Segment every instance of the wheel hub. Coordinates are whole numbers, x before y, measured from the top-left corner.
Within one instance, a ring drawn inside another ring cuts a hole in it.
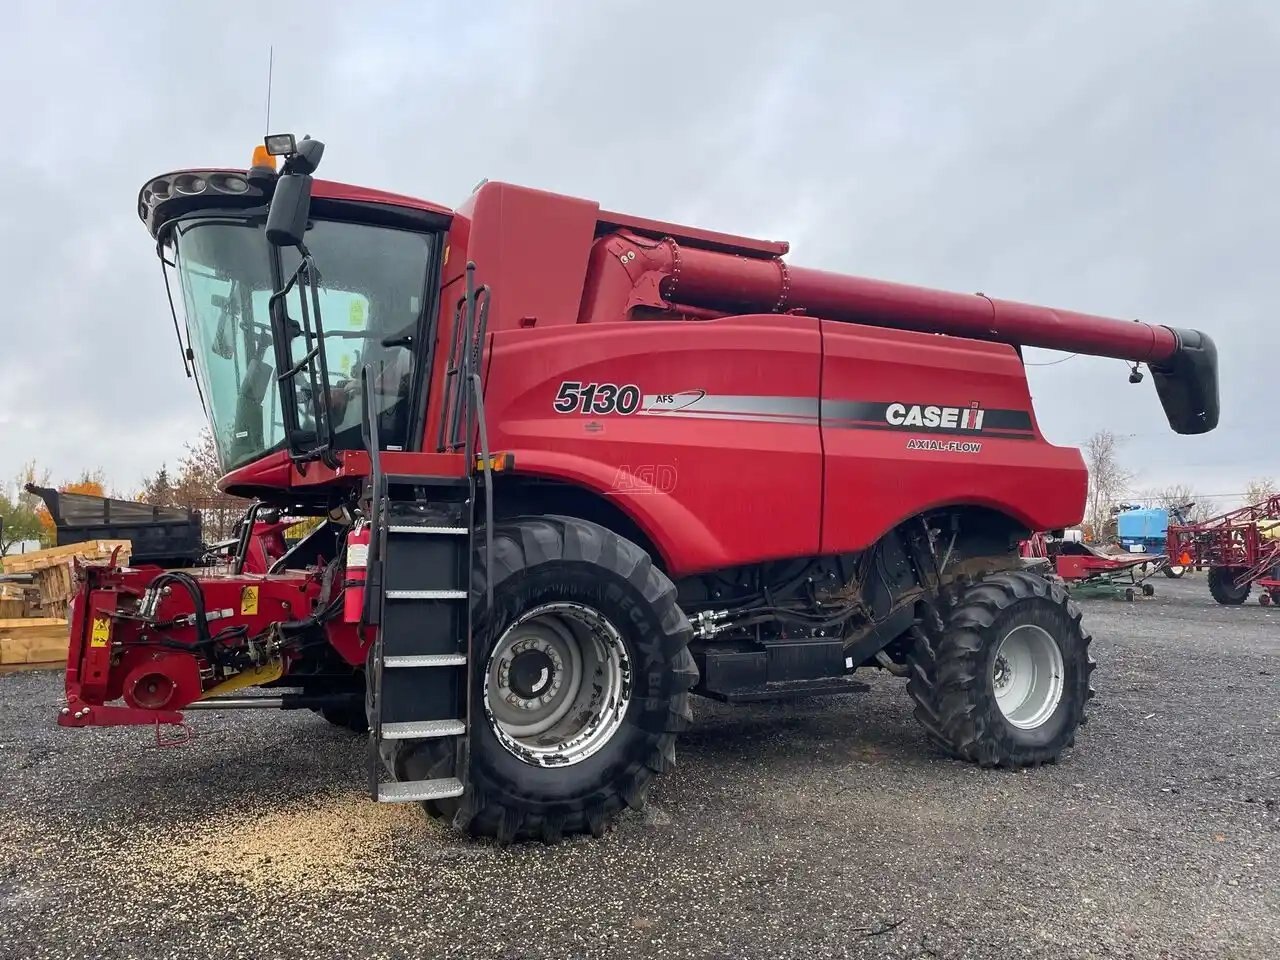
[[[619,728],[631,700],[631,665],[620,633],[602,613],[579,603],[548,603],[527,611],[501,633],[494,645],[485,669],[483,705],[493,733],[507,750],[524,762],[542,766],[562,766],[582,761],[602,747]]]
[[[556,660],[550,651],[531,647],[521,651],[511,660],[508,675],[510,689],[517,698],[526,702],[555,692],[560,687]]]
[[[1064,688],[1064,660],[1058,642],[1043,628],[1032,624],[1024,624],[1010,630],[1000,642],[992,662],[991,681],[997,705],[1007,721],[1015,727],[1028,730],[1038,728],[1053,715],[1062,700]]]
[[[998,654],[996,658],[993,670],[993,685],[997,691],[1001,691],[1006,690],[1012,679],[1011,669],[1006,658],[1002,655]]]

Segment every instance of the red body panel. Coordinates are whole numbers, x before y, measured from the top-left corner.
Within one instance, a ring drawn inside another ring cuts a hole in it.
[[[1081,519],[1088,479],[1079,451],[1047,445],[1037,431],[1023,367],[1010,346],[823,321],[823,443],[826,454],[821,552],[834,553],[865,548],[896,524],[927,509],[949,505],[971,505],[991,508],[1008,514],[1033,531],[1066,527]],[[841,419],[841,401],[968,408],[976,401],[990,422],[995,410],[1026,411],[1029,429],[1005,432],[991,428],[954,432],[924,429],[917,433],[889,430],[884,418]]]
[[[675,575],[754,561],[863,549],[901,521],[929,508],[958,504],[988,507],[1006,513],[1033,530],[1066,526],[1080,520],[1087,480],[1079,451],[1048,446],[1035,428],[1025,378],[1014,351],[1005,346],[771,314],[689,323],[651,323],[503,332],[492,336],[486,405],[492,446],[515,454],[516,472],[569,480],[612,498],[650,537]],[[878,407],[894,403],[982,408],[990,420],[1000,411],[1021,413],[1026,429],[916,430],[886,422]],[[633,412],[556,411],[557,392],[567,383],[636,386],[643,405]],[[650,410],[649,399],[666,395],[673,402]],[[859,418],[845,415],[859,404],[871,409]],[[640,468],[652,479],[636,482]]]
[[[690,325],[677,323],[626,324],[506,331],[492,336],[485,402],[492,448],[515,453],[516,472],[569,480],[611,498],[653,540],[671,572],[679,574],[778,557],[812,555],[819,549],[821,449],[816,415],[804,422],[786,421],[731,398],[766,397],[817,398],[820,366],[819,324],[814,319],[783,316],[749,316]],[[716,409],[591,413],[557,413],[554,400],[564,382],[634,385],[644,395],[688,395],[694,392],[725,399]]]

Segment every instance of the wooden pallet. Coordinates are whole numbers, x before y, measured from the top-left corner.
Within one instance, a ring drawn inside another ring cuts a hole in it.
[[[0,583],[0,619],[14,619],[34,616],[39,603],[39,597],[37,591],[22,584],[16,583]]]
[[[117,564],[124,565],[129,562],[131,551],[131,542],[127,540],[96,540],[49,548],[3,558],[0,563],[5,574],[30,573],[39,594],[39,613],[47,617],[65,618],[76,587],[74,580],[73,563],[75,559],[92,562],[106,562],[118,549]]]
[[[42,617],[0,619],[0,666],[34,665],[63,666],[66,660],[69,642],[67,621],[59,618]]]

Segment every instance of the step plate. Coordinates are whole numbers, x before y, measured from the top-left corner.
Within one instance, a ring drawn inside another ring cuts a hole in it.
[[[455,536],[466,536],[469,530],[465,527],[449,526],[426,526],[399,524],[392,524],[387,528],[389,533],[398,534],[446,535]]]
[[[385,591],[385,597],[389,600],[448,600],[465,599],[469,596],[467,590],[448,590],[444,589],[426,590],[390,589]]]
[[[461,781],[456,778],[444,778],[431,780],[381,783],[378,786],[378,802],[414,802],[452,798],[461,796],[465,789]]]
[[[460,736],[466,732],[465,724],[460,720],[426,720],[424,721],[414,721],[383,723],[380,728],[382,740],[421,739]]]
[[[466,665],[466,654],[457,654],[440,654],[387,656],[382,664],[388,669],[399,668],[445,667]]]

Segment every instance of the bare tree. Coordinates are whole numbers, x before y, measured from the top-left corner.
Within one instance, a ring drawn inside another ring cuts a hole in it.
[[[1109,430],[1103,430],[1092,435],[1082,448],[1089,474],[1089,484],[1087,510],[1085,519],[1095,540],[1101,540],[1113,522],[1111,508],[1118,504],[1127,492],[1132,475],[1119,461],[1118,451],[1122,441]]]
[[[180,461],[176,480],[168,480],[172,485],[172,499],[175,504],[201,511],[204,536],[210,541],[232,537],[236,522],[242,518],[249,505],[249,501],[226,495],[217,486],[223,471],[220,465],[213,436],[209,429],[205,427],[193,443],[186,444],[187,453]]]
[[[1252,505],[1274,497],[1280,493],[1274,480],[1270,478],[1258,478],[1250,481],[1246,487],[1244,497],[1244,505]]]

